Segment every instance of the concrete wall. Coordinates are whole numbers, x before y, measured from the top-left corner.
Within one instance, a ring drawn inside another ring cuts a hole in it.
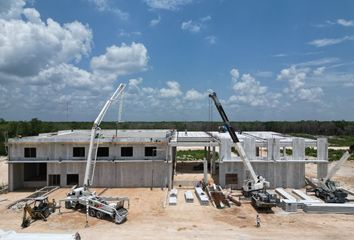
[[[166,187],[169,183],[169,168],[171,164],[164,161],[143,161],[145,160],[137,162],[97,162],[94,175],[93,186],[96,187]],[[82,185],[84,180],[85,169],[86,163],[48,163],[48,174],[61,174],[61,186],[66,186],[66,174],[79,174],[79,184]]]
[[[257,161],[258,162],[252,161],[251,163],[256,173],[266,178],[266,180],[270,182],[270,187],[273,188],[277,187],[292,188],[301,188],[305,186],[305,163],[301,162],[291,162]],[[238,175],[238,182],[236,185],[237,188],[242,188],[244,178],[247,179],[243,163],[240,161],[224,161],[219,163],[219,184],[224,187],[225,185],[225,174],[231,174],[233,173]]]
[[[24,144],[26,143],[11,144],[9,147],[9,151],[10,161],[37,160],[47,161],[56,160],[85,160],[87,157],[89,145],[87,144],[78,144],[72,143],[68,144],[58,143],[43,143],[39,142],[38,144]],[[156,159],[165,160],[166,158],[167,144],[159,144],[147,142],[148,143],[132,144],[121,144],[103,143],[98,146],[103,147],[109,147],[109,157],[100,157],[96,160],[143,160],[145,159],[150,160]],[[24,147],[35,147],[37,158],[24,158]],[[73,157],[73,147],[85,147],[85,157]],[[133,147],[133,157],[121,157],[121,147]],[[157,147],[156,157],[145,157],[145,147]]]
[[[19,189],[24,187],[23,182],[24,184],[24,180],[23,169],[24,167],[22,163],[14,164],[10,164],[9,162],[8,167],[8,179],[9,191],[14,191],[15,189]]]
[[[170,180],[170,174],[169,170],[171,167],[171,162],[160,161],[156,160],[152,161],[142,160],[143,161],[125,162],[97,162],[94,177],[93,187],[168,187]],[[67,174],[79,174],[79,185],[83,184],[86,163],[74,162],[68,163],[62,162],[60,163],[47,163],[47,181],[49,181],[48,175],[60,175],[60,186],[67,186]],[[23,178],[23,163],[14,163],[9,165],[9,183],[10,191],[26,187],[34,187],[38,188],[47,185],[49,182],[25,182]]]

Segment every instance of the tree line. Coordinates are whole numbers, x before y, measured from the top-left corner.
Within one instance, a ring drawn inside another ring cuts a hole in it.
[[[259,121],[250,121],[248,122],[232,122],[233,127],[238,131],[272,131],[286,134],[290,134],[294,133],[299,134],[319,135],[324,136],[354,136],[354,121],[296,121],[292,122],[286,121],[267,121],[263,122]],[[36,118],[29,121],[7,121],[0,118],[0,155],[4,155],[5,151],[4,142],[6,137],[10,138],[18,136],[29,136],[38,135],[39,133],[54,132],[60,130],[83,129],[90,129],[92,126],[92,122],[56,122],[42,121]],[[160,121],[162,122],[125,122],[121,123],[111,122],[102,122],[100,126],[103,129],[175,129],[179,131],[218,131],[218,128],[223,124],[220,122],[208,122],[204,121],[182,122]]]

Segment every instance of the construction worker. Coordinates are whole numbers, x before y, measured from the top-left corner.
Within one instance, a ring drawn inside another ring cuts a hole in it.
[[[260,227],[260,223],[261,223],[259,215],[257,213],[256,220],[256,227]]]

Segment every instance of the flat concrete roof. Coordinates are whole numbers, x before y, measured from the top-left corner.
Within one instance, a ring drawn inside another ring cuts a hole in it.
[[[134,143],[143,142],[168,142],[170,137],[174,132],[171,130],[118,130],[116,136],[116,130],[112,129],[105,129],[99,131],[100,135],[101,135],[100,142],[136,142]],[[15,143],[37,143],[66,142],[71,143],[76,142],[81,143],[85,143],[90,141],[91,130],[66,130],[50,133],[44,133],[37,136],[11,138],[9,141],[10,144]]]
[[[100,142],[123,143],[165,143],[171,141],[175,145],[186,144],[190,145],[197,144],[204,144],[208,143],[208,147],[212,143],[217,144],[216,140],[222,138],[231,139],[229,133],[211,132],[207,133],[202,131],[181,131],[177,132],[172,130],[165,129],[151,130],[153,129],[130,130],[118,130],[116,135],[116,130],[112,129],[105,129],[99,131],[101,135]],[[34,136],[18,138],[13,138],[9,139],[9,144],[24,143],[50,143],[54,142],[67,143],[88,143],[90,139],[91,130],[65,130],[56,132],[39,134],[38,136]],[[279,133],[270,131],[245,131],[241,133],[235,132],[240,141],[243,142],[245,138],[254,138],[257,144],[266,143],[267,139],[271,139],[275,138],[279,139],[281,144],[290,144],[295,137],[293,137]],[[306,145],[312,145],[316,144],[316,140],[304,138]]]

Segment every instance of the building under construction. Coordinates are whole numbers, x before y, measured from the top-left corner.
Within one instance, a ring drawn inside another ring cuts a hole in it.
[[[242,161],[237,154],[232,151],[233,143],[228,133],[212,132],[199,132],[167,130],[101,130],[98,142],[97,155],[92,186],[99,187],[172,187],[176,168],[176,153],[179,147],[203,147],[206,151],[205,156],[210,165],[209,172],[221,186],[230,186],[234,188],[241,188],[243,182],[248,176]],[[8,160],[9,168],[9,191],[21,188],[45,186],[49,185],[70,186],[77,184],[82,185],[84,180],[85,168],[90,139],[90,130],[71,130],[42,134],[35,136],[9,139],[8,144],[9,155]],[[316,140],[286,136],[273,132],[245,132],[237,134],[256,172],[267,179],[273,187],[283,187],[300,188],[305,186],[305,163],[317,163],[317,174],[319,178],[327,174],[328,152],[328,146],[326,138]],[[317,159],[305,159],[305,147],[313,147],[317,149]],[[287,153],[287,149],[292,149],[291,153]]]

